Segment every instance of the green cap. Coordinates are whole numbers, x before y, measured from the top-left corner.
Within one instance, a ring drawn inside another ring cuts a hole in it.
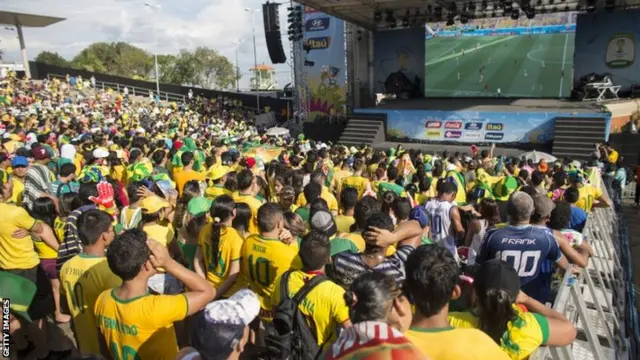
[[[36,292],[36,285],[28,279],[8,272],[0,272],[0,299],[10,299],[10,309],[17,315],[27,321],[31,322],[31,319],[28,314],[28,309],[33,299]]]
[[[197,197],[190,200],[187,205],[187,212],[193,216],[197,217],[207,213],[211,207],[212,201],[204,197]]]

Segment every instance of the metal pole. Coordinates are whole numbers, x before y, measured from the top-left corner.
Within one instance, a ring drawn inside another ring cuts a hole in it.
[[[254,18],[255,10],[253,10],[252,13],[252,25],[253,41],[254,63],[254,68],[257,73],[256,74],[256,105],[258,112],[260,108],[260,85],[261,85],[259,81],[260,72],[258,68],[257,61],[256,41],[255,34],[255,23]]]
[[[238,58],[238,49],[239,45],[237,45],[235,54],[236,58],[236,91],[239,92],[239,78],[240,74]]]
[[[159,97],[160,94],[159,79],[159,77],[158,60],[157,53],[157,49],[154,55],[155,61],[155,67],[156,85],[156,89]],[[157,39],[156,41],[156,47],[157,45]]]
[[[24,39],[22,30],[22,26],[20,24],[16,24],[16,29],[19,41],[25,74],[27,78],[31,79],[31,76],[28,59],[27,52]],[[254,50],[255,48],[255,38],[254,40]]]

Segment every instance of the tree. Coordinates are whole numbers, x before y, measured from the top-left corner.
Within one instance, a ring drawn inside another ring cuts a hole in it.
[[[35,61],[61,67],[69,67],[70,63],[60,55],[57,52],[43,51],[36,56]]]
[[[193,54],[195,63],[197,67],[197,76],[195,79],[195,85],[199,85],[205,88],[211,88],[224,90],[234,88],[237,76],[234,66],[228,58],[220,54],[215,50],[204,47],[198,47]]]
[[[83,50],[74,58],[72,62],[74,66],[85,70],[126,77],[136,77],[146,78],[153,66],[153,59],[146,51],[124,42],[114,42],[110,43],[102,42],[98,42],[92,44]]]

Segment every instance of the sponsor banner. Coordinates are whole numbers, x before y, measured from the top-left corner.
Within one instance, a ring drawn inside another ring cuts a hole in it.
[[[330,18],[328,17],[323,17],[325,18],[320,18],[308,19],[305,23],[305,32],[322,31],[328,29],[330,24]]]
[[[442,124],[442,122],[440,121],[427,121],[425,127],[428,128],[438,129],[441,128]]]
[[[309,47],[310,50],[318,50],[325,49],[329,48],[331,42],[331,38],[328,36],[325,36],[321,37],[316,37],[305,40],[305,44]]]
[[[487,131],[503,131],[504,127],[505,126],[501,123],[487,123],[486,128]]]
[[[445,124],[445,129],[461,129],[462,127],[463,126],[461,121],[447,121]]]
[[[448,139],[457,139],[462,137],[462,132],[460,131],[446,131],[445,134],[445,138]]]
[[[437,130],[427,130],[426,133],[426,137],[432,139],[440,139],[441,135],[441,131]]]
[[[354,113],[385,113],[387,117],[387,141],[402,142],[439,141],[471,144],[494,143],[548,144],[553,141],[555,121],[564,118],[577,119],[588,118],[593,119],[597,118],[603,119],[609,128],[610,114],[603,113],[537,112],[493,112],[461,111],[409,110],[369,108],[367,109],[356,109]]]
[[[485,134],[485,140],[498,141],[502,140],[504,137],[504,133],[493,132],[489,132]]]
[[[465,130],[482,130],[483,124],[482,122],[469,122],[465,124]]]

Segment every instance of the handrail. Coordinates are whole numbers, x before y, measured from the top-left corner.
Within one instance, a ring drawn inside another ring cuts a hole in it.
[[[636,304],[636,296],[633,278],[628,234],[625,221],[612,208],[594,208],[589,216],[583,233],[594,249],[594,256],[590,259],[588,268],[582,271],[579,276],[574,276],[571,267],[566,273],[552,307],[567,316],[579,330],[578,338],[571,345],[564,347],[542,347],[530,356],[531,360],[599,359],[619,359],[636,358],[640,337]],[[607,191],[602,184],[602,190],[605,195]]]

